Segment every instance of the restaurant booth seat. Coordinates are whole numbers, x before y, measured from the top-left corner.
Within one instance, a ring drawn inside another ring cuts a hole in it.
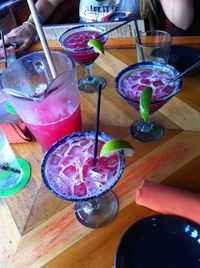
[[[0,26],[6,34],[12,29],[20,25],[25,21],[26,21],[30,14],[29,6],[28,5],[27,0],[0,0]],[[198,0],[194,0],[195,8],[195,18],[192,25],[188,30],[184,31],[176,27],[168,20],[158,3],[158,10],[157,14],[159,14],[158,19],[153,17],[153,22],[156,29],[164,30],[170,32],[175,36],[180,35],[200,35],[200,1]],[[50,17],[44,24],[46,25],[53,24],[73,23],[79,21],[79,4],[80,0],[67,1],[65,0],[59,5]],[[149,28],[148,23],[147,23],[146,27]]]
[[[27,20],[30,14],[30,12],[28,4],[26,0],[0,0],[0,28],[4,30],[5,33],[7,33]],[[79,0],[74,0],[72,1],[63,1],[56,9],[50,17],[45,23],[46,24],[50,24],[69,23],[78,22],[79,20]]]

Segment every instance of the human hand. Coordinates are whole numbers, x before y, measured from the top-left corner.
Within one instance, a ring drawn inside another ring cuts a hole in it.
[[[20,51],[23,51],[29,48],[29,47],[34,41],[36,30],[35,26],[27,21],[28,22],[25,22],[20,26],[13,29],[6,35],[5,36],[5,43],[6,47],[7,45],[17,43],[19,46]],[[2,47],[2,45],[0,42],[0,47]]]

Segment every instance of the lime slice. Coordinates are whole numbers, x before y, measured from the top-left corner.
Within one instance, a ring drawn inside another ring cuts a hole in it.
[[[114,139],[116,140],[111,140],[105,143],[102,148],[100,152],[100,157],[107,155],[120,150],[123,150],[125,155],[128,156],[132,156],[134,152],[134,148],[133,147],[128,141],[124,140]]]
[[[94,39],[90,39],[87,44],[88,44],[89,47],[93,47],[94,51],[103,55],[104,55],[104,49],[103,45],[98,41],[100,40]]]
[[[141,94],[140,101],[140,114],[144,121],[146,122],[148,118],[149,114],[150,107],[152,96],[152,88],[150,87],[145,87],[142,92]]]

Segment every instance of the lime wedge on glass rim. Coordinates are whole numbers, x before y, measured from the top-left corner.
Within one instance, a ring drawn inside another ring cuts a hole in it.
[[[95,39],[90,39],[87,44],[88,44],[88,46],[93,48],[95,52],[99,53],[103,55],[104,55],[104,47],[100,42],[99,40]]]
[[[150,107],[151,103],[152,95],[152,88],[150,87],[145,87],[141,93],[140,100],[140,104],[139,108],[140,110],[140,114],[144,121],[146,122],[148,118],[149,114]]]
[[[108,155],[117,151],[123,150],[125,155],[128,156],[132,156],[134,152],[134,149],[132,145],[127,141],[126,140],[114,139],[109,141],[104,144],[100,152],[100,157],[105,156],[103,155]]]

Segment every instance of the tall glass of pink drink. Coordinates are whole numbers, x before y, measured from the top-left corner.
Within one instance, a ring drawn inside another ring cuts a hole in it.
[[[108,156],[100,157],[99,156],[100,151],[104,143],[113,138],[105,133],[99,133],[98,142],[98,152],[96,162],[94,166],[94,154],[95,132],[91,131],[73,133],[63,138],[53,145],[45,155],[41,169],[42,177],[45,184],[50,191],[57,196],[62,199],[75,201],[75,215],[80,222],[86,226],[94,228],[102,225],[112,220],[112,218],[116,215],[118,208],[118,203],[115,196],[110,190],[117,182],[123,173],[125,162],[124,154],[122,151],[114,153]]]
[[[85,68],[85,75],[79,82],[79,89],[84,92],[89,93],[97,92],[100,85],[102,89],[105,85],[105,79],[101,77],[94,76],[91,71],[92,65],[93,63],[99,55],[93,48],[88,46],[88,41],[91,39],[98,39],[101,44],[104,44],[108,38],[108,34],[106,34],[106,29],[92,25],[82,25],[70,29],[65,32],[60,36],[59,41],[61,47],[65,50],[69,57],[70,57]],[[103,34],[105,34],[101,37],[98,37]]]
[[[170,80],[180,73],[173,66],[155,62],[142,62],[140,63],[134,64],[127,67],[120,71],[115,80],[115,86],[118,93],[132,106],[139,112],[140,99],[141,93],[145,87],[151,87],[153,91],[152,94],[152,98],[150,106],[150,112],[148,120],[145,123],[144,120],[139,120],[135,122],[130,126],[129,131],[133,138],[142,142],[148,142],[159,139],[163,136],[164,130],[163,126],[158,122],[151,119],[151,115],[160,108],[167,102],[180,90],[182,83],[182,78],[177,79],[175,82],[169,83]]]
[[[82,129],[81,113],[80,106],[79,93],[76,74],[76,70],[73,62],[66,54],[59,52],[52,52],[52,56],[57,70],[57,77],[53,79],[45,56],[43,52],[36,52],[27,55],[21,58],[7,68],[1,76],[1,84],[5,95],[10,104],[14,107],[18,114],[25,123],[42,147],[45,152],[50,148],[52,144],[64,136],[80,130]]]

